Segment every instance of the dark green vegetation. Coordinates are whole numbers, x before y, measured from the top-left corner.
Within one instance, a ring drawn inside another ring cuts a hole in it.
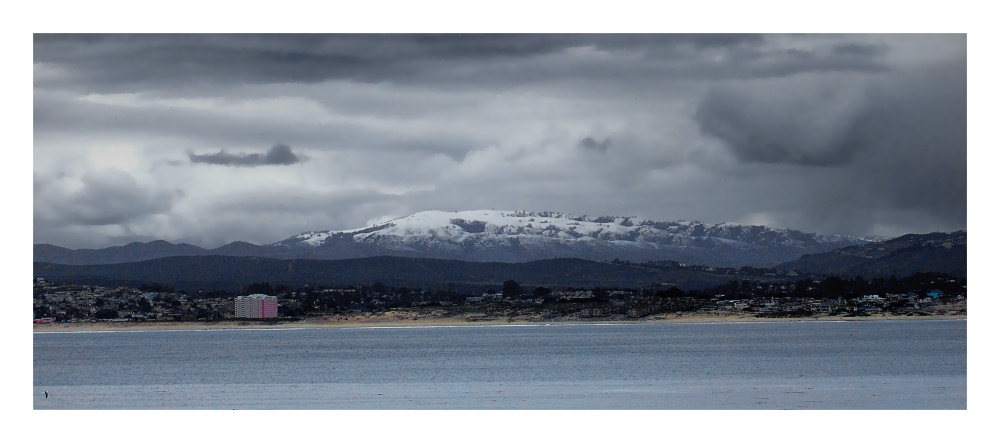
[[[852,279],[859,276],[869,279],[907,276],[920,272],[942,272],[958,277],[966,276],[966,236],[964,231],[946,234],[907,235],[891,240],[844,248],[822,254],[811,254],[773,268],[721,268],[683,264],[668,260],[640,263],[617,260],[598,262],[576,259],[552,259],[521,263],[490,263],[403,257],[377,257],[341,260],[276,259],[255,257],[211,256],[168,257],[138,262],[101,265],[66,265],[38,262],[34,263],[34,275],[55,282],[66,282],[113,287],[161,284],[188,291],[239,291],[253,282],[270,281],[296,287],[371,285],[377,282],[391,286],[476,293],[497,287],[504,281],[512,280],[529,287],[565,288],[570,287],[600,287],[655,288],[675,286],[685,290],[704,290],[732,281],[753,280],[770,283],[800,279],[821,280],[830,276]]]
[[[556,290],[544,286],[527,287],[511,279],[480,293],[465,293],[452,290],[432,290],[390,286],[380,283],[340,287],[308,286],[296,288],[265,282],[250,283],[237,292],[211,291],[188,292],[161,285],[145,285],[138,288],[59,284],[38,280],[34,289],[34,315],[36,319],[51,318],[55,321],[215,321],[232,319],[234,313],[233,296],[262,293],[277,297],[279,319],[269,320],[293,321],[312,316],[336,316],[348,317],[387,313],[400,319],[458,317],[470,322],[503,319],[529,321],[632,320],[688,313],[744,313],[764,317],[807,317],[823,315],[863,316],[878,313],[905,315],[965,314],[965,280],[944,274],[920,273],[906,278],[848,279],[829,277],[820,281],[807,279],[769,283],[758,280],[733,281],[704,291],[685,291],[676,287],[640,288],[564,288]]]
[[[494,287],[507,280],[515,280],[531,286],[564,287],[646,287],[667,283],[691,289],[710,287],[739,277],[764,273],[747,267],[743,270],[710,268],[699,266],[682,266],[674,262],[635,264],[625,262],[605,263],[574,259],[555,259],[524,263],[489,263],[395,257],[382,257],[342,260],[284,260],[250,257],[197,256],[193,257],[170,257],[134,263],[80,266],[34,263],[34,276],[51,281],[115,287],[157,283],[188,291],[237,290],[254,282],[269,281],[294,286],[330,286],[369,285],[379,282],[389,285],[477,292]]]
[[[285,259],[215,255],[172,257],[129,263],[81,266],[34,262],[35,289],[34,318],[53,318],[57,321],[214,321],[233,318],[233,296],[261,292],[278,297],[280,319],[294,320],[312,316],[353,316],[386,313],[399,319],[456,317],[471,321],[507,319],[525,321],[628,320],[694,312],[746,313],[761,317],[800,317],[830,315],[862,316],[885,312],[900,315],[965,314],[966,239],[964,231],[948,234],[908,235],[887,241],[843,248],[829,253],[808,255],[773,268],[727,268],[684,264],[669,260],[636,263],[615,259],[604,263],[579,259],[552,259],[521,263],[490,263],[420,258],[380,257],[340,260]]]
[[[820,254],[807,254],[796,260],[776,266],[778,271],[797,270],[801,272],[823,275],[860,276],[867,278],[896,275],[901,276],[909,275],[919,272],[943,272],[962,277],[966,277],[967,261],[966,231],[957,231],[952,233],[910,234],[885,241],[847,247]]]
[[[510,279],[528,287],[608,287],[651,288],[675,286],[685,290],[704,290],[732,281],[753,280],[770,283],[808,278],[818,281],[830,276],[852,279],[859,276],[869,279],[907,276],[920,272],[942,272],[958,277],[966,277],[966,232],[907,235],[891,240],[844,248],[829,253],[808,255],[772,268],[739,267],[727,268],[683,264],[669,260],[639,263],[617,260],[599,262],[576,259],[550,259],[524,263],[474,262],[422,258],[384,257],[337,260],[285,259],[227,256],[178,256],[138,262],[100,265],[68,265],[34,262],[34,275],[55,282],[69,282],[110,287],[161,284],[188,291],[237,291],[254,282],[269,281],[296,287],[371,285],[377,282],[392,286],[477,293],[493,288]]]

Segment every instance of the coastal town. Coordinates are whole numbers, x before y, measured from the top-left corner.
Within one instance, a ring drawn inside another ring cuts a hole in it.
[[[260,283],[248,285],[240,294],[221,291],[189,293],[158,285],[113,288],[73,284],[56,284],[37,277],[34,282],[34,323],[142,323],[251,321],[266,322],[294,322],[316,317],[345,319],[376,315],[394,319],[451,318],[470,322],[503,320],[512,321],[634,321],[666,319],[676,316],[695,314],[760,318],[813,318],[836,317],[966,315],[965,278],[957,279],[944,274],[918,274],[904,279],[845,280],[835,277],[784,283],[732,282],[709,291],[684,291],[674,286],[650,288],[567,288],[556,290],[543,287],[523,288],[517,282],[507,281],[495,288],[475,294],[388,287],[379,283],[338,288],[298,288]]]

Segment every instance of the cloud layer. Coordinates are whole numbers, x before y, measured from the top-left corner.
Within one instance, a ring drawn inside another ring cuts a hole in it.
[[[279,143],[273,146],[269,151],[263,154],[259,153],[242,154],[231,154],[221,150],[217,153],[200,155],[192,153],[188,154],[191,163],[200,163],[229,166],[236,166],[247,167],[271,165],[290,165],[300,162],[299,158],[292,152],[290,146]]]
[[[306,230],[357,228],[372,220],[431,209],[507,208],[597,215],[616,214],[663,220],[758,223],[829,234],[884,235],[966,228],[966,40],[964,35],[682,35],[670,34],[530,35],[38,35],[34,36],[34,241],[70,247],[102,247],[134,240],[164,239],[214,247],[230,241],[274,242]]]

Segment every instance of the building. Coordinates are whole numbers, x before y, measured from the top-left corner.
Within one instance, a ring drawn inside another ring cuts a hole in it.
[[[239,318],[272,318],[277,317],[277,298],[273,296],[268,296],[264,294],[252,294],[245,296],[238,296],[235,300],[235,316]]]

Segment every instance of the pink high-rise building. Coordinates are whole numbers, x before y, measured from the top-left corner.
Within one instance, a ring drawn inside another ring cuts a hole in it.
[[[252,294],[245,296],[238,296],[235,300],[235,316],[239,318],[272,318],[277,317],[277,298],[273,296],[268,296],[264,294]]]

